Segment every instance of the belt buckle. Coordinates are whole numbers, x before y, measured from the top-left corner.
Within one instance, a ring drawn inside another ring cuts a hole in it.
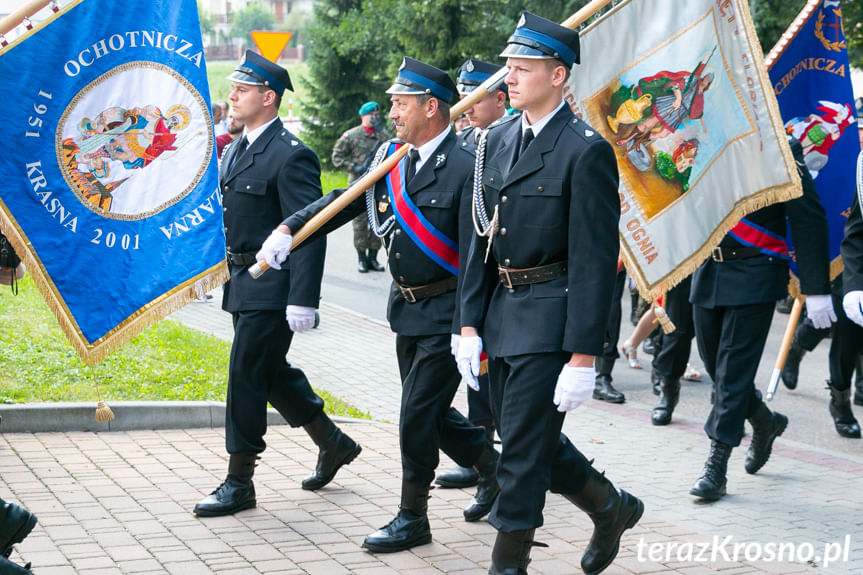
[[[404,299],[410,303],[414,303],[417,301],[412,289],[411,287],[398,286]]]
[[[713,249],[711,258],[712,257],[713,261],[721,263],[724,262],[723,252],[721,247],[718,246]]]
[[[509,289],[513,289],[513,287],[509,269],[499,267],[499,276],[501,283],[505,288]]]

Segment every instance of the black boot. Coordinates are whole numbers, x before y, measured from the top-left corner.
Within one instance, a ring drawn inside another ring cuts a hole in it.
[[[660,394],[660,389],[662,381],[662,377],[656,368],[652,367],[651,372],[651,380],[652,390],[653,394],[659,396]]]
[[[194,513],[199,516],[208,517],[230,515],[243,510],[256,507],[255,491],[252,479],[257,458],[256,454],[230,454],[228,474],[225,480],[218,488],[205,498],[198,502],[194,508]]]
[[[790,391],[797,387],[798,380],[799,366],[802,359],[807,351],[797,343],[796,338],[793,339],[787,355],[785,365],[781,373],[781,378],[784,384]]]
[[[605,476],[591,467],[588,473],[588,479],[583,489],[578,494],[564,494],[564,497],[589,515],[594,524],[594,530],[587,548],[581,558],[581,568],[588,575],[596,575],[608,567],[618,554],[620,540],[624,531],[633,527],[640,519],[644,510],[643,502],[634,496],[623,490],[619,492]]]
[[[753,434],[747,454],[744,467],[747,473],[754,474],[767,462],[771,453],[774,440],[783,433],[788,423],[788,418],[777,412],[771,412],[762,401],[755,413],[749,420],[753,428]]]
[[[409,549],[413,547],[430,543],[432,539],[427,513],[429,486],[419,486],[403,480],[402,485],[401,503],[398,514],[390,523],[365,538],[362,547],[371,551],[383,553],[396,552]]]
[[[533,540],[535,533],[534,529],[507,532],[498,532],[492,552],[492,560],[488,575],[527,575],[527,566],[530,561],[529,555],[532,546],[547,546],[543,544],[536,544]]]
[[[666,425],[671,422],[673,411],[679,401],[680,383],[680,379],[663,378],[660,387],[660,394],[658,403],[653,409],[651,419],[653,424],[659,426]]]
[[[482,453],[474,466],[479,476],[477,490],[470,503],[463,511],[465,520],[469,522],[478,521],[489,513],[500,491],[497,481],[497,466],[499,455],[496,450],[486,444]]]
[[[845,390],[839,390],[832,386],[828,380],[828,387],[830,391],[831,399],[829,405],[829,411],[832,418],[837,432],[840,436],[848,438],[861,438],[861,432],[859,424],[852,412],[851,407],[850,388]]]
[[[611,403],[625,403],[625,395],[613,387],[611,374],[614,364],[614,360],[609,360],[598,356],[595,360],[596,369],[597,373],[593,398]]]
[[[23,507],[0,499],[0,554],[4,557],[8,557],[12,550],[13,545],[21,542],[32,530],[35,526],[37,522],[36,516]]]
[[[381,272],[385,271],[385,267],[377,262],[377,250],[368,250],[367,265],[370,270],[374,271]]]
[[[369,270],[369,263],[365,252],[358,252],[358,273],[367,273]]]
[[[704,466],[702,474],[690,490],[690,494],[709,501],[717,500],[726,494],[727,476],[727,464],[733,447],[712,438],[710,452]]]
[[[0,556],[0,574],[5,575],[32,575],[29,562],[25,566],[21,566],[11,561],[4,556]]]
[[[310,423],[304,426],[304,429],[319,448],[318,460],[314,472],[302,481],[302,489],[313,491],[322,488],[332,480],[341,466],[351,463],[362,450],[361,446],[340,430],[322,410],[319,415]]]

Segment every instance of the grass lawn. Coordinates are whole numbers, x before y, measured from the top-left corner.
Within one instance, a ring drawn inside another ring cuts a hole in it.
[[[65,338],[57,322],[28,276],[19,283],[19,296],[13,296],[8,287],[3,286],[0,295],[0,403],[72,401],[95,401],[98,397],[90,375],[95,372],[104,399],[110,404],[110,400],[205,400],[224,401],[225,395],[230,343],[187,327],[175,321],[164,320],[146,330],[94,368],[83,363]],[[371,419],[367,414],[325,392],[316,390],[325,401],[327,413]]]
[[[347,187],[347,172],[324,170],[321,175],[321,179],[322,191],[324,195],[337,188],[343,188]]]

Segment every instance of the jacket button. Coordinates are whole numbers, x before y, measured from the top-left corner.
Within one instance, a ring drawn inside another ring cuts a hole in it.
[[[501,236],[505,236],[507,233],[507,229],[504,227],[505,228],[501,228],[499,233],[500,233]]]
[[[396,252],[394,256],[396,260],[401,258],[401,254],[398,252]]]
[[[494,177],[491,177],[489,181],[490,183],[494,183]]]
[[[544,190],[543,186],[538,186],[537,191],[539,192],[543,192]]]
[[[224,188],[224,192],[226,193],[229,192],[229,186],[226,185]]]
[[[246,188],[248,190],[250,189],[250,185],[247,185]],[[540,190],[541,192],[541,189]]]
[[[508,267],[510,266],[511,262],[509,258],[506,258],[504,261],[504,265]]]
[[[227,213],[228,210],[227,207],[223,207],[223,212],[226,213]]]
[[[500,199],[502,203],[506,203],[508,200],[508,196],[504,195],[500,197]]]
[[[224,228],[224,231],[227,235],[228,229],[228,228],[226,225]]]
[[[397,236],[400,236],[402,232],[402,230],[401,229],[397,229],[395,232],[396,237]]]

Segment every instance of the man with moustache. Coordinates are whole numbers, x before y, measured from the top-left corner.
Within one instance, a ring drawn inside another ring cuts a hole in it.
[[[403,387],[399,425],[403,472],[399,513],[390,523],[364,539],[363,547],[374,552],[395,552],[432,542],[427,510],[430,486],[439,462],[439,448],[460,465],[475,467],[480,477],[480,491],[464,512],[466,521],[475,521],[487,514],[499,490],[494,477],[498,454],[486,443],[484,429],[474,426],[451,405],[461,379],[451,352],[451,336],[458,328],[456,292],[472,231],[471,215],[473,155],[463,149],[450,124],[449,107],[457,88],[444,71],[406,56],[390,90],[392,104],[389,116],[401,141],[413,146],[408,155],[368,193],[358,198],[310,236],[310,240],[327,233],[367,210],[371,229],[387,243],[392,281],[387,316],[396,337],[396,350]],[[345,191],[337,189],[286,219],[270,236],[257,257],[276,268],[291,250],[293,233]],[[390,140],[380,149],[373,167],[402,143]]]

